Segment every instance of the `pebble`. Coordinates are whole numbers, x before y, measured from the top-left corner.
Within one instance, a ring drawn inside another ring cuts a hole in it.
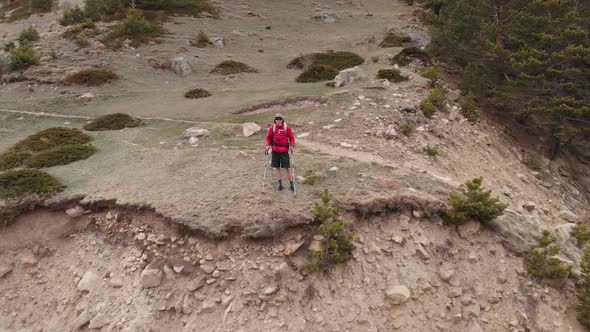
[[[386,296],[393,304],[397,305],[402,304],[409,300],[410,296],[410,290],[404,285],[395,285],[386,291]]]

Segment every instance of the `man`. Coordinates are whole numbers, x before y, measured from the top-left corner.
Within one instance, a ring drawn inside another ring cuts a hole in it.
[[[285,168],[289,179],[291,192],[295,190],[292,172],[290,170],[290,164],[289,151],[293,151],[295,147],[295,139],[291,128],[284,121],[283,114],[277,113],[274,119],[274,125],[269,127],[266,139],[266,149],[267,153],[272,147],[272,156],[271,167],[276,168],[278,179],[278,189],[279,191],[283,190],[281,168]]]

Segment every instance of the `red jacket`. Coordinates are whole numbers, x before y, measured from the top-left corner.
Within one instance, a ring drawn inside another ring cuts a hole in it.
[[[278,153],[284,153],[289,151],[289,146],[295,147],[295,139],[291,127],[287,125],[287,131],[284,130],[285,124],[281,124],[276,126],[275,130],[274,125],[269,126],[267,135],[266,140],[266,145],[272,145],[272,151]]]

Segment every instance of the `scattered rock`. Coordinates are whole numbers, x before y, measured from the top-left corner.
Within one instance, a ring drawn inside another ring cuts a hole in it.
[[[527,201],[521,206],[524,208],[528,211],[533,211],[535,209],[536,205],[535,203],[531,201]]]
[[[89,322],[91,319],[90,314],[85,310],[77,317],[71,325],[71,331],[75,331],[79,329]]]
[[[147,61],[150,66],[156,69],[163,69],[170,68],[170,59],[168,56],[164,55],[165,56],[155,57],[149,57]]]
[[[248,137],[253,135],[257,133],[261,130],[261,127],[255,123],[251,122],[249,123],[243,123],[242,125],[243,129],[243,133],[245,137]]]
[[[197,138],[198,137],[205,137],[210,135],[210,131],[206,129],[193,127],[186,129],[183,133],[183,137],[185,138],[189,138],[193,137]]]
[[[350,68],[340,71],[338,75],[334,79],[334,86],[339,87],[347,85],[366,78],[366,74],[364,72],[358,65],[354,67]]]
[[[301,242],[290,242],[285,245],[285,250],[284,248],[283,252],[285,256],[289,256],[298,250],[304,243],[304,241],[299,241]]]
[[[345,142],[341,142],[340,145],[341,147],[346,148],[352,148],[353,146],[352,144]]]
[[[199,140],[197,137],[190,137],[188,141],[189,145],[194,146],[198,144]]]
[[[377,131],[375,134],[376,137],[387,139],[393,139],[397,137],[397,132],[394,125],[390,125],[387,127],[377,129]]]
[[[417,244],[416,250],[415,250],[417,255],[421,258],[425,260],[429,260],[431,257],[430,255],[426,250],[421,244]]]
[[[208,274],[210,274],[214,272],[215,270],[215,265],[211,264],[204,264],[200,266],[203,271]]]
[[[21,258],[20,262],[22,267],[25,268],[30,268],[36,265],[37,265],[38,261],[33,255],[34,254],[26,254]]]
[[[146,239],[146,234],[142,232],[140,234],[139,232],[136,236],[136,239],[140,241],[142,241]]]
[[[308,248],[308,250],[313,251],[321,252],[323,249],[323,243],[324,237],[320,235],[314,235],[313,239]]]
[[[109,285],[113,288],[121,288],[123,286],[123,282],[122,279],[118,278],[111,278],[109,281]]]
[[[207,299],[203,301],[202,306],[201,308],[202,312],[209,312],[213,311],[216,306],[216,302],[215,301],[210,299]]]
[[[78,99],[84,102],[90,102],[95,100],[96,98],[94,94],[92,93],[84,93],[78,97]]]
[[[176,274],[175,273],[172,269],[168,264],[165,264],[163,267],[164,274],[166,278],[167,279],[171,280],[176,278]]]
[[[149,288],[158,287],[161,283],[163,277],[163,273],[160,269],[155,267],[150,263],[142,272],[140,276],[140,284],[143,289]]]
[[[99,329],[111,323],[111,320],[106,314],[100,313],[90,320],[89,324],[88,329],[92,330],[93,329]]]
[[[336,172],[340,169],[338,167],[334,166],[330,168],[329,171],[332,172]]]
[[[405,303],[410,297],[410,291],[406,286],[402,285],[396,285],[386,291],[386,296],[393,304],[397,305]]]
[[[274,294],[279,290],[277,286],[276,285],[273,285],[266,287],[263,292],[263,293],[265,296],[269,296]]]
[[[481,227],[481,223],[479,221],[471,220],[458,226],[458,230],[460,237],[464,239],[468,239],[472,237],[474,235],[478,233]]]
[[[422,218],[423,214],[422,211],[417,210],[413,210],[412,213],[412,215],[416,218]]]
[[[337,20],[337,18],[335,14],[331,12],[323,12],[316,16],[314,16],[315,19],[320,20],[327,24],[331,24],[336,22]]]
[[[501,188],[501,193],[506,196],[512,198],[513,196],[513,194],[512,189],[506,186],[505,186]]]
[[[225,42],[223,38],[218,36],[214,36],[216,37],[210,37],[209,39],[209,43],[210,43],[216,47],[220,48],[224,48],[225,46]]]
[[[182,77],[184,77],[192,73],[192,71],[188,62],[184,57],[177,57],[170,60],[170,69],[178,75]]]
[[[77,288],[80,291],[84,292],[88,292],[95,288],[96,287],[99,280],[100,280],[97,274],[90,270],[85,272],[82,278],[78,283]]]
[[[577,215],[568,209],[562,209],[559,213],[559,217],[569,222],[575,222],[577,219]]]
[[[206,284],[206,277],[204,276],[200,276],[189,284],[188,289],[190,291],[194,291],[202,287]]]
[[[72,218],[78,218],[84,214],[85,210],[84,208],[78,205],[78,206],[71,208],[67,209],[65,212],[66,214]]]
[[[439,268],[439,275],[440,279],[446,282],[447,282],[454,276],[455,272],[452,268],[451,266],[444,264]]]

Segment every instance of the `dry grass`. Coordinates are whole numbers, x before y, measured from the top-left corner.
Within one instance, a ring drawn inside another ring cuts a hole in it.
[[[217,65],[211,72],[212,73],[217,74],[228,75],[242,73],[254,73],[259,72],[254,68],[249,66],[241,62],[236,61],[232,60],[227,60],[229,61],[224,61]]]
[[[67,76],[64,80],[65,83],[70,84],[77,84],[89,86],[96,86],[104,84],[109,83],[113,80],[118,78],[116,74],[109,70],[103,69],[85,69]]]

